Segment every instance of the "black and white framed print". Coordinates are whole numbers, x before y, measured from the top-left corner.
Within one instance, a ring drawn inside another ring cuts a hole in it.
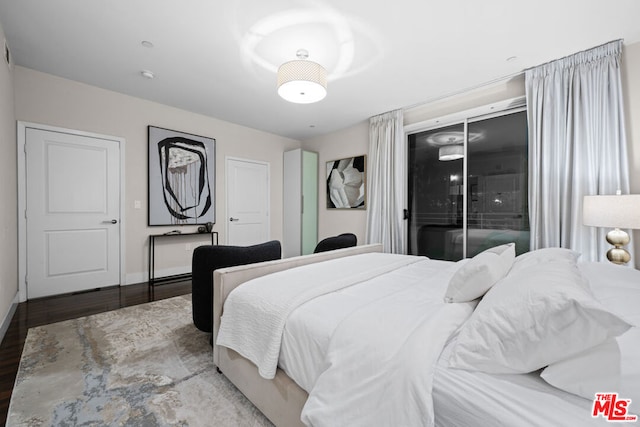
[[[149,226],[170,225],[179,225],[215,223],[215,139],[166,129],[153,126],[148,126],[148,222]]]
[[[326,165],[326,172],[327,194],[326,201],[328,209],[365,209],[366,203],[365,185],[366,171],[366,155],[353,157],[330,161]]]

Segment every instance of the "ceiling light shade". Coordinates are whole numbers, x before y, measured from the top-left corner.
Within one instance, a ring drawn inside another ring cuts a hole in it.
[[[327,91],[327,72],[320,64],[307,60],[308,53],[301,49],[296,53],[299,59],[287,62],[281,65],[278,70],[278,77],[277,81],[278,93],[282,98],[290,102],[304,104],[317,102],[325,98]]]
[[[464,149],[463,145],[446,145],[448,146],[443,146],[439,148],[439,161],[448,161],[460,159],[464,157]]]

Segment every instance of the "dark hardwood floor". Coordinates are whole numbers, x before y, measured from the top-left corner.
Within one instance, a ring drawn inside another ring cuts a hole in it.
[[[120,287],[110,287],[82,293],[63,295],[32,300],[19,304],[5,336],[0,345],[0,425],[5,425],[13,387],[18,369],[22,351],[27,334],[29,328],[99,313],[116,309],[186,294],[191,292],[191,280],[169,283],[150,288],[147,283]]]

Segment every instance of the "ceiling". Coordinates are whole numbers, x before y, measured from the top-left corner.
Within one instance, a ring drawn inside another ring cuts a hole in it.
[[[519,73],[524,69],[620,38],[628,45],[640,41],[640,0],[540,0],[533,2],[506,0],[398,0],[391,2],[364,0],[239,0],[223,2],[208,0],[0,0],[0,23],[6,35],[15,64],[51,74],[291,138],[302,140],[342,129],[386,111],[417,105]],[[300,47],[309,51],[309,59],[321,63],[329,72],[328,96],[322,101],[309,105],[291,104],[278,97],[276,90],[276,70],[280,64],[293,58]],[[155,79],[145,79],[140,73],[144,70],[153,71]],[[141,42],[150,41],[154,47],[145,47]]]

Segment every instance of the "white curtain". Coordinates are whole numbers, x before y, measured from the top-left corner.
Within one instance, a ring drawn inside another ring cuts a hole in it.
[[[382,243],[384,252],[391,253],[404,253],[405,243],[403,211],[404,207],[404,187],[406,163],[405,158],[405,147],[403,127],[403,115],[401,109],[370,118],[367,187],[367,210],[366,243]]]
[[[629,194],[629,180],[620,67],[622,41],[615,41],[526,71],[526,92],[529,133],[529,203],[531,234],[531,249],[560,246],[581,252],[583,261],[606,261],[606,252],[609,247],[604,236],[608,230],[584,226],[582,222],[583,195],[614,194],[619,188],[623,194]]]

